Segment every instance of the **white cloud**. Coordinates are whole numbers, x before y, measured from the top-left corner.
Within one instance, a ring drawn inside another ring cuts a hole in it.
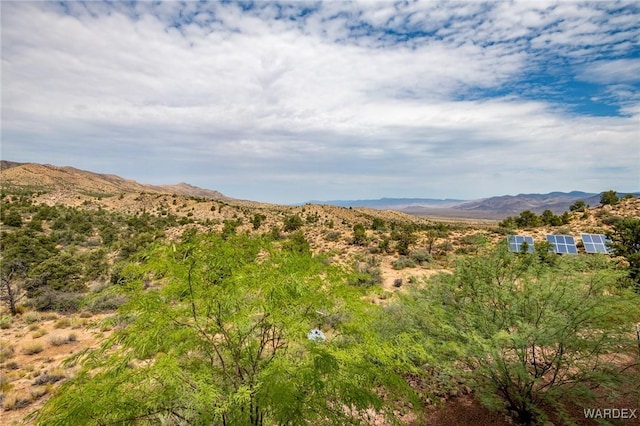
[[[478,197],[498,193],[571,189],[600,190],[590,171],[605,158],[614,166],[631,171],[637,170],[638,136],[637,60],[603,57],[603,52],[633,42],[634,22],[596,8],[567,4],[522,2],[490,4],[417,3],[397,6],[391,3],[325,3],[304,18],[273,20],[280,14],[297,15],[306,3],[291,3],[280,9],[270,2],[245,12],[236,4],[204,6],[194,2],[137,3],[134,10],[119,2],[109,6],[99,2],[68,3],[68,15],[50,3],[2,3],[3,62],[2,67],[3,158],[85,166],[100,164],[101,170],[157,182],[189,180],[174,173],[192,172],[192,183],[226,191],[233,196],[278,201],[301,201],[305,199],[396,195]],[[579,78],[601,84],[624,81],[625,86],[610,89],[628,117],[582,117],[544,99],[533,100],[499,93],[530,70],[545,65],[545,59],[581,54]],[[623,185],[620,190],[637,189],[638,179],[620,174],[603,178],[603,186]],[[386,30],[439,33],[398,43]],[[496,93],[488,98],[471,99],[468,95],[478,90]],[[364,23],[356,40],[351,27]],[[177,25],[180,13],[191,21]],[[616,32],[605,24],[615,22]],[[539,167],[550,174],[536,174]],[[117,159],[127,157],[122,167]]]

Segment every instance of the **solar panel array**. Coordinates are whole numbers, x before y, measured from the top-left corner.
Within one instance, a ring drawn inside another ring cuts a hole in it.
[[[578,253],[574,238],[573,236],[567,235],[555,235],[547,234],[546,237],[547,241],[551,244],[553,249],[555,253],[562,254],[576,254]]]
[[[605,235],[599,234],[581,234],[581,236],[584,246],[586,253],[603,253],[608,254],[610,253],[609,249],[607,245],[610,241]]]
[[[509,249],[510,252],[519,253],[522,251],[523,244],[526,243],[527,245],[527,253],[534,253],[534,243],[533,238],[529,236],[515,235],[508,235],[507,237]]]

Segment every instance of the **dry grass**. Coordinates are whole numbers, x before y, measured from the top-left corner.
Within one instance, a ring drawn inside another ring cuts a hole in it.
[[[26,355],[32,355],[37,354],[43,351],[44,347],[41,343],[37,342],[28,342],[30,343],[25,343],[22,347],[22,353]]]
[[[39,322],[42,320],[41,314],[37,312],[33,311],[29,311],[22,316],[23,321],[27,324],[31,324]]]
[[[37,328],[36,331],[35,329],[31,335],[34,339],[41,337],[47,334],[47,330],[46,330],[42,328]]]
[[[9,341],[1,340],[0,341],[0,363],[4,362],[14,356],[15,351],[14,347]]]

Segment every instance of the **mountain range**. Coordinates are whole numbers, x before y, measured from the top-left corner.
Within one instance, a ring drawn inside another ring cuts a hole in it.
[[[595,206],[599,204],[600,194],[577,191],[560,192],[507,195],[471,200],[422,198],[386,198],[362,200],[350,200],[310,201],[304,204],[316,204],[343,207],[363,207],[381,210],[391,210],[421,216],[454,217],[480,219],[499,219],[529,210],[539,214],[548,209],[557,214],[567,211],[572,204],[581,199],[588,205]],[[165,193],[229,201],[234,199],[214,190],[201,188],[185,183],[169,185],[151,185],[143,184],[111,174],[101,174],[66,166],[62,167],[47,164],[21,163],[2,160],[0,164],[3,185],[21,186],[30,189],[47,189],[66,190],[98,195],[109,195],[134,192]],[[640,193],[634,193],[637,197]]]
[[[473,200],[445,199],[417,198],[385,198],[369,200],[348,200],[312,201],[311,204],[326,204],[344,207],[365,207],[377,209],[393,210],[415,215],[426,216],[453,217],[483,219],[498,219],[512,215],[516,215],[525,210],[529,210],[539,214],[548,209],[557,214],[568,211],[571,205],[580,200],[591,206],[599,205],[601,194],[576,191],[571,192],[553,192],[545,194],[534,193],[530,194],[505,195]]]

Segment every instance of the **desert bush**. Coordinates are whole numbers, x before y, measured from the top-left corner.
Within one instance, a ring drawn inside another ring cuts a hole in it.
[[[17,410],[28,407],[32,402],[31,398],[24,396],[10,395],[4,399],[3,404],[3,409],[7,411]]]
[[[378,243],[378,246],[381,252],[388,253],[390,250],[390,239],[385,237]]]
[[[70,318],[66,317],[65,317],[58,319],[54,324],[54,328],[58,329],[63,328],[67,328],[71,326],[71,322]]]
[[[291,233],[288,239],[283,242],[282,246],[285,250],[294,252],[305,255],[311,255],[311,250],[309,242],[306,239],[302,231],[296,231]]]
[[[9,342],[4,340],[0,340],[0,363],[4,362],[14,356],[15,350],[13,345]]]
[[[349,284],[358,287],[363,287],[365,288],[375,286],[381,284],[383,280],[378,260],[374,257],[368,257],[365,262],[357,262],[353,272],[348,280]]]
[[[423,250],[414,250],[416,251],[412,251],[409,255],[410,260],[411,259],[417,264],[423,265],[429,263],[433,261],[433,257],[427,251]]]
[[[42,344],[38,342],[30,342],[32,343],[27,343],[22,346],[22,353],[26,354],[27,355],[33,355],[41,352],[45,349],[44,348]]]
[[[8,376],[4,374],[0,375],[0,393],[4,396],[7,392],[13,388],[13,386],[10,381]],[[2,403],[2,401],[0,398],[0,403]]]
[[[253,215],[251,222],[254,230],[258,230],[263,222],[268,218],[266,216],[262,214],[257,213]]]
[[[23,223],[23,220],[21,214],[16,211],[12,210],[7,213],[3,215],[2,216],[2,221],[6,226],[15,227],[21,227]]]
[[[32,334],[33,339],[38,338],[43,336],[48,333],[47,332],[45,329],[39,328],[35,330],[34,330]]]
[[[393,269],[399,270],[401,269],[414,267],[416,266],[416,262],[411,258],[406,256],[400,256],[399,258],[392,262],[392,265]]]
[[[290,215],[285,217],[283,224],[283,228],[285,232],[289,232],[297,230],[303,226],[303,222],[302,218],[298,215],[297,214],[293,215]]]
[[[358,224],[353,225],[353,233],[352,244],[357,245],[364,245],[366,242],[366,233],[364,225],[360,223],[356,223]]]
[[[66,378],[66,376],[62,374],[52,374],[44,373],[37,377],[32,384],[34,386],[41,386],[55,383]]]
[[[410,245],[415,243],[417,239],[413,227],[407,225],[399,228],[395,225],[391,235],[392,239],[396,241],[396,249],[399,255],[405,256],[409,254],[409,249]]]
[[[38,295],[31,300],[32,306],[39,311],[52,311],[68,313],[75,312],[79,309],[83,298],[81,294],[71,292],[57,291],[50,289],[38,293]]]
[[[31,324],[36,323],[41,321],[41,314],[37,312],[31,311],[29,311],[22,316],[23,321],[27,324]]]
[[[12,322],[12,317],[8,315],[2,315],[4,316],[0,316],[0,329],[7,329],[11,328]]]
[[[108,291],[104,291],[85,302],[85,308],[89,309],[90,313],[110,312],[115,310],[121,306],[126,303],[127,299],[125,294],[120,294]]]
[[[49,393],[50,387],[48,386],[38,386],[40,387],[35,387],[30,389],[29,393],[32,401],[34,401],[42,397],[48,393]]]
[[[67,337],[61,336],[52,336],[49,340],[49,344],[52,346],[61,346],[70,343],[69,339]]]
[[[341,233],[337,231],[330,231],[325,234],[325,240],[327,241],[334,242],[339,240],[341,236]]]
[[[376,231],[382,231],[386,230],[386,224],[384,220],[380,218],[374,218],[372,221],[371,229],[375,230]]]
[[[19,366],[17,362],[13,361],[9,362],[8,361],[5,365],[5,368],[8,370],[18,370],[19,368]]]

